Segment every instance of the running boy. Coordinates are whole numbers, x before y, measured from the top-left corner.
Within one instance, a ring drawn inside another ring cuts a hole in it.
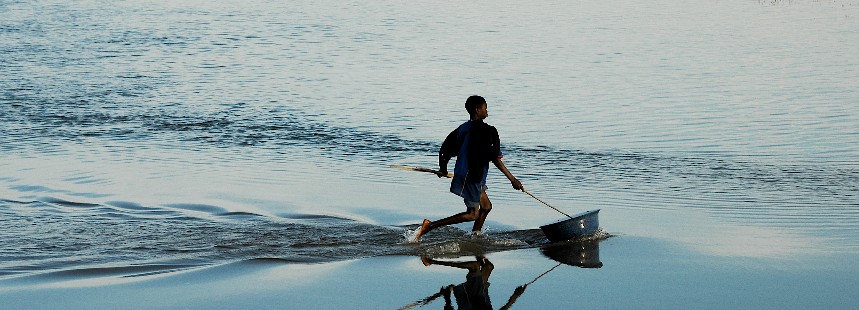
[[[457,157],[450,189],[451,192],[463,198],[467,211],[436,221],[425,219],[415,237],[415,241],[419,240],[422,235],[436,228],[469,221],[474,221],[472,231],[477,232],[481,230],[488,214],[492,209],[492,205],[486,193],[486,180],[489,168],[488,163],[492,162],[510,181],[515,190],[524,190],[522,185],[508,170],[501,159],[503,155],[500,149],[500,139],[496,128],[487,124],[483,120],[488,117],[487,104],[484,98],[480,96],[470,96],[465,103],[465,107],[471,118],[451,132],[444,141],[439,152],[439,177],[448,176],[447,166],[449,161],[452,157]]]

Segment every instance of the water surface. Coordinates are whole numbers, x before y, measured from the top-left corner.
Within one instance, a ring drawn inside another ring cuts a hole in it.
[[[487,239],[467,237],[467,225],[439,232],[422,245],[405,243],[404,235],[425,217],[436,219],[461,211],[461,201],[447,192],[447,183],[432,176],[387,168],[399,164],[433,167],[442,138],[467,117],[461,105],[469,94],[481,94],[489,100],[490,123],[500,128],[506,164],[531,192],[570,212],[601,208],[603,230],[611,235],[662,238],[711,255],[797,259],[795,252],[854,257],[859,249],[859,65],[859,5],[850,1],[598,2],[461,3],[269,1],[188,2],[148,1],[69,2],[58,1],[4,1],[0,7],[0,191],[0,279],[61,271],[138,266],[171,270],[274,257],[297,262],[329,262],[384,255],[462,255],[542,246],[537,228],[562,216],[510,188],[499,172],[490,177],[490,194],[496,207],[487,224]]]

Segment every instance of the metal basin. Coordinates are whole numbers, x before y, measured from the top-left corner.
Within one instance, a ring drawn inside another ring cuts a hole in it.
[[[591,234],[597,231],[599,227],[598,215],[599,209],[573,215],[567,219],[556,223],[545,225],[540,227],[544,234],[550,241],[555,242],[567,240],[577,237]]]

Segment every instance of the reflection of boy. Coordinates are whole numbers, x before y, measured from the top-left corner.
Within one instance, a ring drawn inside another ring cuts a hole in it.
[[[447,262],[434,260],[422,257],[423,264],[427,266],[435,264],[460,268],[468,269],[465,282],[456,286],[452,286],[452,291],[459,309],[492,309],[491,301],[489,296],[488,289],[490,284],[488,280],[494,266],[490,261],[483,257],[477,257],[477,261],[467,262]],[[444,299],[449,302],[449,298]]]
[[[469,272],[466,276],[466,282],[458,285],[453,288],[453,292],[458,304],[459,309],[492,309],[490,298],[488,292],[489,282],[484,280],[483,271],[479,270],[469,270]],[[486,272],[486,279],[491,271],[492,266],[489,264],[489,271]],[[483,265],[481,262],[481,268]]]
[[[492,309],[491,301],[489,296],[488,289],[490,285],[488,281],[490,275],[494,269],[494,265],[489,260],[482,256],[477,256],[476,261],[468,262],[448,262],[435,260],[425,257],[420,257],[425,267],[434,264],[459,268],[468,269],[468,273],[466,276],[466,282],[455,286],[452,285],[442,288],[446,303],[444,309],[453,309],[451,304],[450,293],[452,291],[459,309]],[[499,309],[505,310],[510,308],[526,289],[528,284],[515,288],[514,294],[509,299],[507,303]]]
[[[451,157],[457,157],[450,189],[452,193],[462,197],[468,210],[437,221],[424,220],[414,239],[418,240],[424,234],[436,228],[469,221],[474,221],[472,231],[476,232],[481,230],[486,218],[492,207],[490,200],[486,193],[486,178],[489,170],[488,163],[492,162],[510,181],[514,189],[523,190],[523,186],[508,170],[501,159],[503,155],[500,149],[500,140],[496,128],[483,122],[488,116],[487,104],[484,98],[479,96],[472,96],[467,99],[465,106],[470,116],[470,120],[462,124],[448,135],[444,141],[439,153],[439,177],[448,176],[447,165]]]

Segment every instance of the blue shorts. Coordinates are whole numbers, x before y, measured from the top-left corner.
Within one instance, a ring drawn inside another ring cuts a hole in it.
[[[463,199],[464,202],[466,206],[468,212],[472,212],[470,211],[474,208],[480,209],[480,201],[470,201],[466,199]],[[481,195],[489,188],[485,185],[483,185],[481,189]]]
[[[474,202],[466,200],[464,200],[467,210],[467,212],[472,212],[472,209],[476,208],[479,209],[480,207],[480,202]]]

